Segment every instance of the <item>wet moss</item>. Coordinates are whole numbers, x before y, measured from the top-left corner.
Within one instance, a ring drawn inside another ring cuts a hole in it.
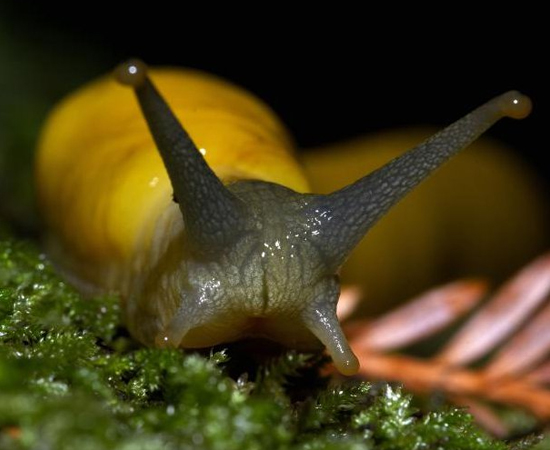
[[[398,389],[383,385],[375,388],[365,382],[351,381],[336,385],[319,376],[319,370],[326,361],[321,357],[290,352],[256,368],[256,372],[230,377],[228,373],[239,373],[227,351],[219,351],[206,356],[182,351],[141,348],[129,338],[121,325],[118,299],[111,297],[84,299],[56,275],[49,263],[30,243],[3,239],[0,243],[0,449],[198,449],[442,449],[526,449],[534,445],[534,440],[518,442],[515,447],[491,438],[474,425],[469,415],[457,408],[423,415],[411,405],[411,397]]]

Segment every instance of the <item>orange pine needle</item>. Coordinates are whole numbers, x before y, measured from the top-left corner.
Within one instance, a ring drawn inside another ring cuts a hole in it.
[[[550,253],[539,258],[525,268],[510,281],[504,285],[491,301],[466,324],[454,337],[437,358],[443,363],[455,365],[463,365],[473,361],[486,354],[505,338],[515,331],[520,324],[545,300],[550,290]]]
[[[470,411],[492,433],[503,438],[507,433],[506,425],[482,402],[487,401],[524,408],[542,420],[550,421],[550,360],[550,303],[535,312],[550,296],[550,253],[539,258],[522,270],[500,289],[497,294],[466,323],[439,355],[425,360],[399,355],[389,355],[384,352],[411,344],[439,330],[474,308],[487,291],[486,283],[476,280],[465,280],[435,288],[376,320],[357,320],[343,325],[353,350],[360,360],[360,375],[370,379],[402,382],[407,389],[419,393],[441,392],[458,405],[468,405]],[[513,336],[484,368],[476,370],[461,367],[490,352],[509,336]],[[359,295],[344,302],[354,305]],[[533,317],[526,323],[528,316]]]
[[[549,361],[534,370],[526,376],[526,380],[534,384],[550,384],[550,361]]]
[[[431,361],[425,362],[414,358],[396,355],[384,355],[353,348],[361,363],[360,373],[366,377],[390,381],[399,381],[412,391],[427,393],[437,391],[441,391],[447,394],[465,396],[471,396],[497,402],[526,408],[542,420],[550,420],[550,391],[540,388],[522,380],[517,380],[512,378],[502,379],[497,383],[483,373],[462,369],[456,369],[444,364]]]
[[[433,289],[419,296],[402,306],[370,323],[361,322],[347,324],[345,330],[349,337],[351,333],[351,346],[360,349],[367,349],[380,351],[393,349],[408,345],[437,332],[456,320],[463,314],[473,308],[487,292],[487,285],[484,281],[476,280],[464,280],[444,285]]]
[[[503,347],[486,367],[485,371],[488,376],[497,377],[508,375],[523,373],[542,361],[550,352],[550,303],[542,311],[535,316],[531,323],[519,332]]]

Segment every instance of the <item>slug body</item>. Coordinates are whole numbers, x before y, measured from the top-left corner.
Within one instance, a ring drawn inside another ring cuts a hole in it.
[[[49,247],[60,268],[78,286],[87,291],[115,291],[121,293],[125,318],[131,334],[147,345],[178,347],[203,347],[248,337],[266,338],[304,350],[324,343],[341,373],[354,374],[359,366],[343,335],[335,313],[340,289],[336,272],[370,227],[413,187],[502,116],[524,117],[530,110],[529,100],[514,91],[492,100],[432,138],[355,183],[327,195],[307,194],[308,184],[293,157],[292,144],[282,125],[268,108],[243,91],[216,78],[182,70],[151,71],[151,81],[142,62],[130,62],[117,69],[120,82],[133,86],[147,126],[130,91],[109,79],[100,80],[66,100],[51,117],[42,138],[37,159],[37,179],[40,203],[49,231]],[[170,92],[169,107],[158,92]],[[79,118],[78,111],[86,108],[85,120]]]

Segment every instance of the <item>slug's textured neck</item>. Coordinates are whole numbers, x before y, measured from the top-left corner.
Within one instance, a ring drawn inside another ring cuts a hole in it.
[[[519,119],[526,117],[531,112],[531,100],[517,91],[510,91],[491,100],[416,147],[377,170],[354,183],[327,196],[321,197],[313,205],[316,210],[321,210],[331,217],[331,221],[326,221],[320,241],[333,266],[339,267],[368,230],[394,205],[416,186],[451,157],[469,145],[498,120],[504,116]]]
[[[174,192],[185,222],[186,231],[195,250],[204,253],[212,253],[231,244],[240,233],[244,226],[245,205],[224,186],[207,164],[196,146],[148,77],[146,64],[138,60],[131,60],[117,67],[115,75],[119,82],[133,87],[152,135],[166,167]]]

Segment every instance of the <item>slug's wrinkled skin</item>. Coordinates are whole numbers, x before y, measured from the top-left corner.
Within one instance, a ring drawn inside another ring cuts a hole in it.
[[[123,296],[125,318],[131,333],[145,344],[175,347],[203,347],[248,337],[268,338],[304,350],[324,343],[341,373],[355,374],[359,366],[342,333],[335,313],[339,290],[337,270],[373,224],[429,174],[503,116],[522,118],[530,112],[530,100],[514,91],[497,97],[419,146],[358,181],[328,195],[304,194],[308,186],[293,158],[289,139],[278,121],[266,107],[242,91],[216,79],[190,72],[152,72],[152,83],[142,62],[131,62],[118,68],[118,80],[133,87],[154,141],[149,136],[130,91],[104,79],[68,99],[51,118],[42,139],[36,163],[40,202],[50,233],[50,247],[62,270],[82,289],[115,290]],[[177,83],[178,94],[169,97],[169,107],[158,93],[170,89]],[[85,120],[77,116],[80,109],[86,109]]]

